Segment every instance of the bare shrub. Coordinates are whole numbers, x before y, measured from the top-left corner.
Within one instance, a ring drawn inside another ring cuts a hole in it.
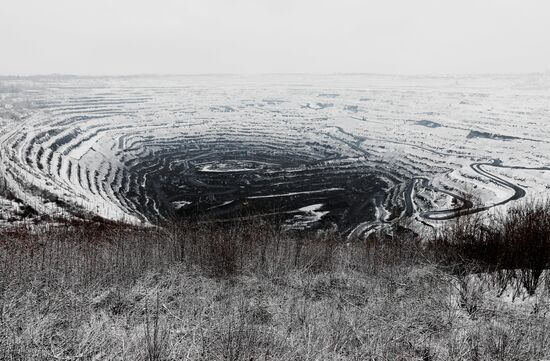
[[[495,276],[495,280],[504,290],[508,284],[516,282],[515,287],[523,287],[529,295],[533,295],[538,287],[540,278],[544,270],[550,268],[550,201],[539,202],[527,202],[512,207],[504,214],[491,218],[485,218],[479,214],[460,217],[449,227],[439,234],[437,238],[430,242],[428,248],[435,258],[439,258],[442,263],[448,265],[453,273],[460,274],[475,272],[492,272]]]
[[[160,361],[167,352],[167,347],[168,331],[164,328],[160,319],[159,310],[160,311],[158,294],[157,293],[155,306],[153,310],[150,310],[148,305],[146,302],[145,311],[144,334],[145,343],[146,359],[149,361]]]

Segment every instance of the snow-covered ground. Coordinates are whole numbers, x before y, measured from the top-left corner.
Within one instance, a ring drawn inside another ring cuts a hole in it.
[[[473,202],[469,209],[504,208],[521,197],[546,197],[550,191],[550,75],[514,76],[410,77],[361,75],[308,75],[137,77],[90,78],[66,77],[0,78],[0,217],[6,221],[30,216],[21,208],[28,205],[35,213],[69,217],[80,212],[133,223],[148,223],[184,208],[189,203],[209,202],[208,207],[232,208],[237,200],[243,205],[284,196],[303,203],[292,205],[315,222],[334,212],[331,206],[340,195],[329,195],[337,189],[354,210],[348,229],[371,229],[367,222],[390,222],[401,217],[416,220],[420,228],[438,225],[467,200]],[[372,179],[378,179],[385,196],[367,197]],[[351,206],[354,193],[366,201]],[[322,212],[306,206],[324,203]]]

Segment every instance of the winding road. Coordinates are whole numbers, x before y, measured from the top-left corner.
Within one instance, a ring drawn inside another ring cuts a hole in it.
[[[487,166],[508,169],[531,170],[550,171],[550,167],[534,167],[512,166],[503,165],[500,161],[495,160],[491,163],[485,163],[481,162],[470,164],[472,170],[483,177],[500,186],[513,190],[514,194],[508,198],[499,202],[489,205],[478,207],[474,207],[472,202],[461,196],[445,190],[431,186],[428,179],[420,177],[413,179],[408,185],[404,193],[405,203],[405,215],[411,217],[415,212],[413,197],[414,187],[417,182],[421,182],[422,186],[433,191],[447,194],[462,202],[461,206],[456,208],[441,210],[420,212],[420,217],[426,220],[430,220],[435,221],[452,219],[461,216],[483,212],[495,207],[504,205],[508,203],[525,197],[526,191],[521,187],[490,172],[483,168]]]

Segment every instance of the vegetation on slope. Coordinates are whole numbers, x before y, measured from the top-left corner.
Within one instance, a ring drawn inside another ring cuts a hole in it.
[[[350,242],[333,230],[304,233],[284,232],[279,225],[250,220],[234,223],[192,223],[147,229],[102,223],[76,223],[53,227],[5,229],[0,235],[0,358],[6,360],[336,360],[340,359],[369,360],[536,360],[550,357],[550,278],[547,273],[550,257],[550,207],[549,203],[517,206],[502,217],[482,219],[477,216],[463,217],[432,238],[421,240],[408,234],[396,235],[391,239],[381,236]]]

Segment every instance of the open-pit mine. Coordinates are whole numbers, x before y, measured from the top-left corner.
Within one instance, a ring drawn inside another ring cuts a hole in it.
[[[94,217],[136,224],[152,225],[197,217],[221,222],[242,217],[280,218],[290,228],[300,229],[333,226],[351,236],[361,236],[399,221],[418,230],[429,230],[460,215],[505,210],[510,203],[522,199],[546,197],[550,192],[550,75],[535,74],[518,76],[407,77],[364,75],[322,75],[79,77],[57,76],[0,78],[0,218],[3,225],[48,219],[52,221],[74,217]]]

